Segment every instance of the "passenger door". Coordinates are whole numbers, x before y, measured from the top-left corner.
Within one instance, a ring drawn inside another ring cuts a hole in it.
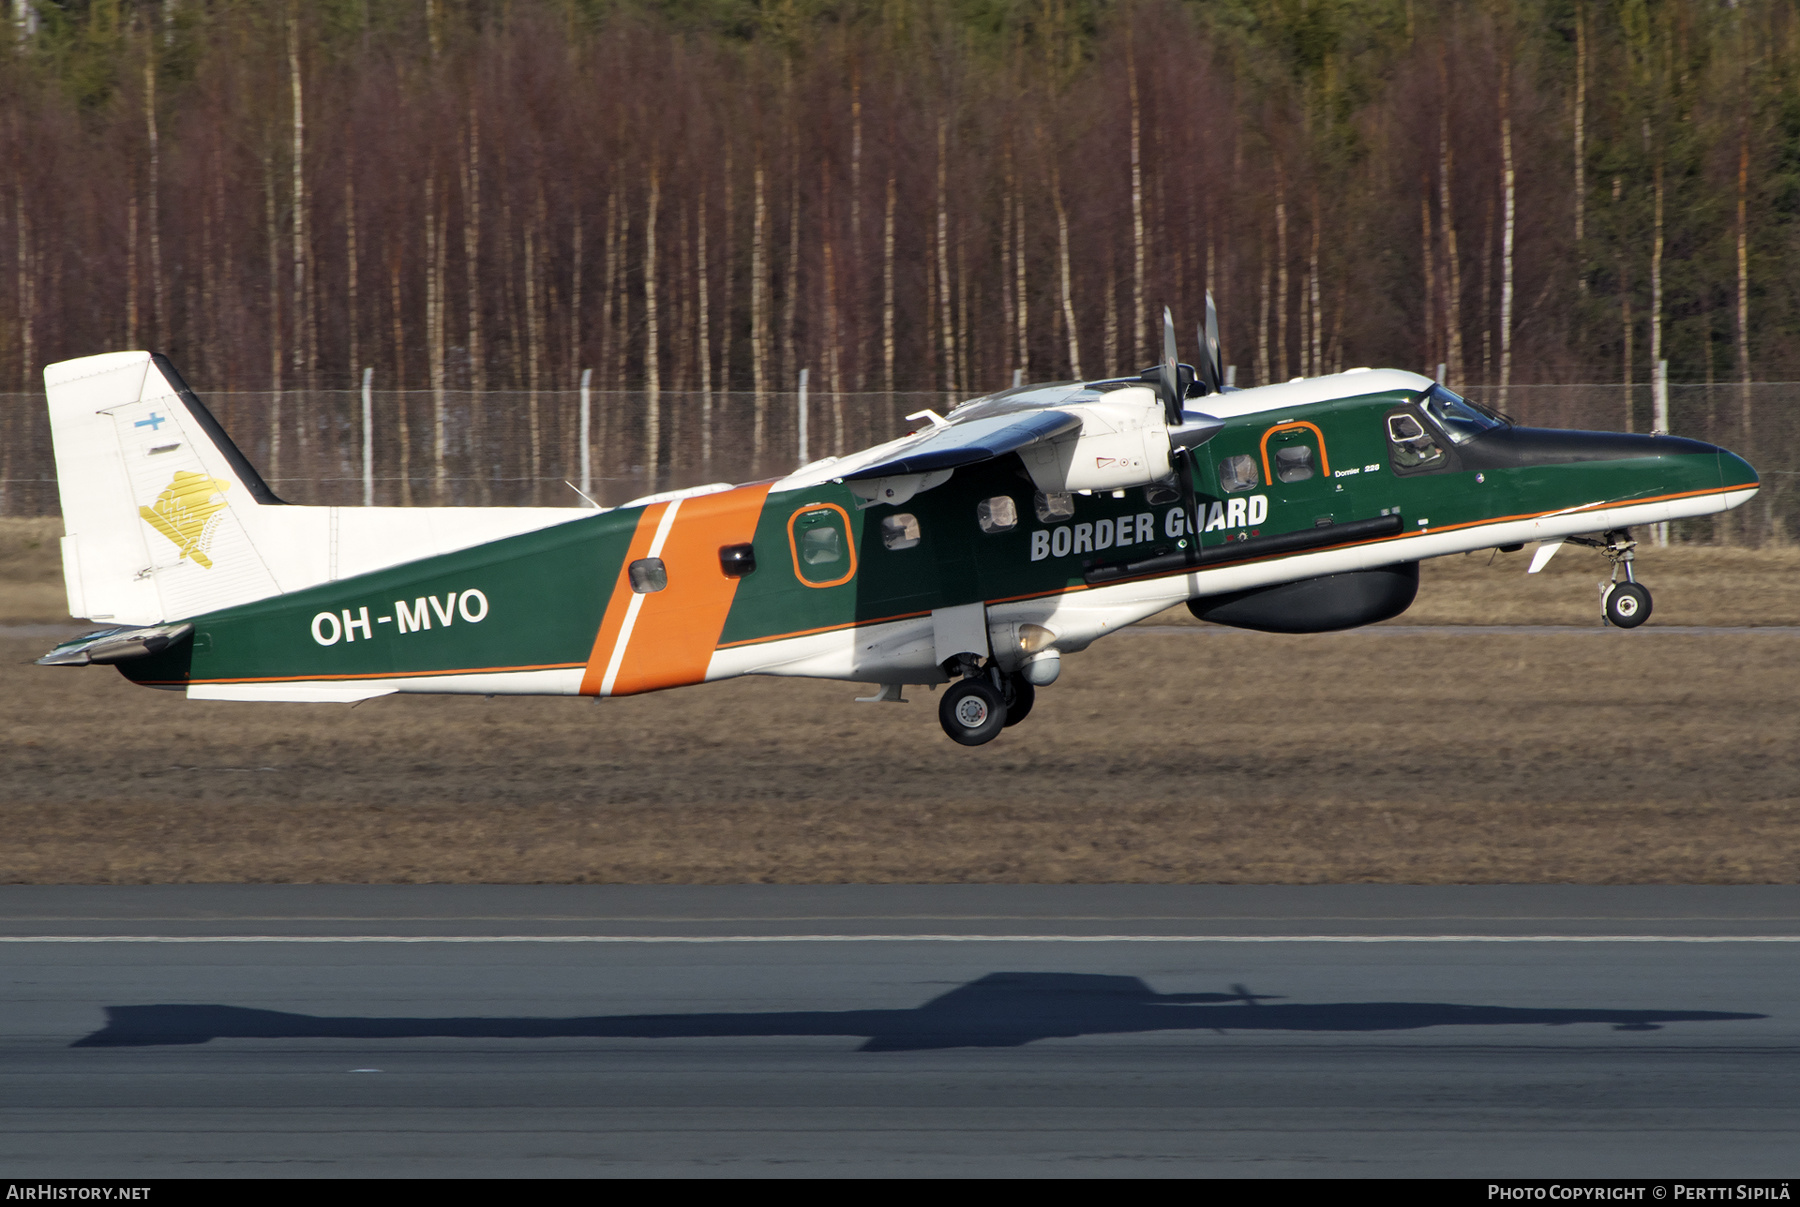
[[[1291,531],[1314,525],[1322,526],[1334,522],[1335,501],[1329,454],[1323,432],[1312,422],[1298,421],[1277,425],[1267,430],[1262,439],[1262,469],[1277,510],[1278,530]]]

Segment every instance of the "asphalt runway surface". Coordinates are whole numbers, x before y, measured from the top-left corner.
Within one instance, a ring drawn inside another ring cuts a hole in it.
[[[278,886],[0,887],[0,1165],[11,1177],[724,1175],[1236,1175],[1778,1177],[1794,1173],[1800,1118],[1800,891],[1790,887]]]

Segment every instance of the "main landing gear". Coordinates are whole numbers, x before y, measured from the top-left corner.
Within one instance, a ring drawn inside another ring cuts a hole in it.
[[[979,666],[970,662],[963,666],[965,677],[948,688],[941,699],[939,708],[940,724],[951,739],[965,746],[977,746],[993,740],[1002,730],[1020,723],[1030,712],[1035,701],[1035,687],[1019,675],[1003,672],[996,665]]]
[[[1600,584],[1601,603],[1604,620],[1612,626],[1629,629],[1643,624],[1651,615],[1652,601],[1649,591],[1635,580],[1633,569],[1634,551],[1638,542],[1630,538],[1628,530],[1607,530],[1600,539],[1571,537],[1569,542],[1600,549],[1612,565],[1611,579]]]

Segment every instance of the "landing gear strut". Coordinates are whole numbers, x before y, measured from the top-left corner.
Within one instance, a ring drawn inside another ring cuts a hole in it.
[[[1602,550],[1612,566],[1611,578],[1600,585],[1602,612],[1606,623],[1622,628],[1634,628],[1644,623],[1652,612],[1652,600],[1649,591],[1635,580],[1633,569],[1634,553],[1637,542],[1630,538],[1629,530],[1607,530],[1599,540],[1571,536],[1570,542]]]

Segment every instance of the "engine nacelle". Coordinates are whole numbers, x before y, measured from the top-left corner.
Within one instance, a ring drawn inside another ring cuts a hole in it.
[[[1414,562],[1326,576],[1190,600],[1187,607],[1197,619],[1233,627],[1280,633],[1315,633],[1346,629],[1388,620],[1403,613],[1416,598],[1419,581],[1419,563]]]
[[[1147,485],[1166,479],[1171,474],[1170,445],[1165,410],[1153,390],[1142,387],[1129,387],[1108,393],[1101,401],[1059,408],[1082,416],[1082,428],[1066,435],[1025,448],[1019,453],[1037,488],[1045,493],[1111,490]]]

